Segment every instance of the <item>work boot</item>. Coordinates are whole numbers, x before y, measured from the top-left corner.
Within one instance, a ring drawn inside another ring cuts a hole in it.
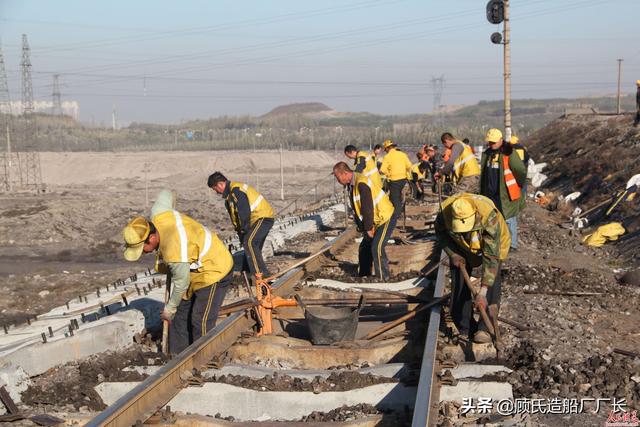
[[[490,334],[488,332],[483,330],[478,330],[475,334],[473,338],[474,343],[483,344],[487,343],[491,343],[492,341]]]

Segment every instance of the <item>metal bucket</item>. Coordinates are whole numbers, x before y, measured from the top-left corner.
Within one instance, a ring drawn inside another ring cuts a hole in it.
[[[343,307],[337,308],[326,306],[313,306],[307,307],[303,302],[300,297],[296,295],[296,299],[298,303],[304,310],[305,318],[310,334],[312,343],[316,345],[327,345],[342,341],[354,341],[360,312],[365,299],[361,297],[359,304],[356,308],[348,307]]]

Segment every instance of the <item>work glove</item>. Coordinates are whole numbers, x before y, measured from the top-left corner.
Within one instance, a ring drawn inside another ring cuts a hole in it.
[[[457,268],[464,268],[466,263],[465,259],[461,256],[456,254],[450,255],[450,259],[451,265]]]
[[[484,310],[486,311],[488,304],[488,302],[486,298],[487,288],[485,287],[481,287],[481,289],[477,294],[475,298],[474,304],[476,308],[480,311]]]
[[[371,228],[373,229],[367,231],[367,235],[371,238],[373,238],[375,233],[375,228]]]

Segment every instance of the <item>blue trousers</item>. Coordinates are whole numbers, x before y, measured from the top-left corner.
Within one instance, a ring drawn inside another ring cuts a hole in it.
[[[517,215],[506,220],[511,236],[511,243],[510,247],[514,249],[516,249],[518,245],[517,238]]]

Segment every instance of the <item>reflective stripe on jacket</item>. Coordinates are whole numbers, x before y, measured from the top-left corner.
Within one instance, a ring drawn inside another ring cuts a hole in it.
[[[362,175],[356,176],[355,177],[355,181],[352,189],[355,214],[361,222],[362,221],[361,208],[361,201],[358,188],[359,184],[364,183],[369,187],[373,201],[374,223],[376,228],[385,223],[391,218],[394,208],[388,196],[384,191],[381,186],[376,184]]]
[[[376,185],[382,186],[381,178],[376,162],[375,156],[365,151],[358,151],[356,158],[354,161],[354,166],[356,166],[356,173],[360,173],[373,181],[377,181]],[[357,170],[357,167],[360,162],[363,162],[364,166],[361,172]]]
[[[452,230],[452,224],[453,216],[451,206],[453,202],[459,198],[463,198],[475,207],[477,213],[476,222],[472,230],[468,233],[459,233],[449,232],[449,236],[458,246],[475,255],[481,255],[485,245],[483,234],[487,230],[487,225],[494,217],[497,218],[497,226],[495,232],[499,233],[499,259],[502,260],[506,259],[510,248],[511,239],[508,227],[502,215],[497,209],[492,201],[487,197],[475,194],[464,193],[450,197],[443,202],[442,207],[442,212],[447,230]]]
[[[236,205],[233,201],[232,193],[235,188],[246,194],[250,207],[251,214],[250,217],[249,225],[253,225],[258,220],[262,218],[274,218],[274,212],[271,206],[263,196],[256,190],[247,184],[236,182],[230,182],[229,193],[226,198],[228,211],[234,226],[237,230],[242,228]]]
[[[510,200],[513,201],[518,200],[521,196],[521,189],[517,182],[516,178],[510,168],[509,163],[509,156],[505,155],[503,157],[503,162],[504,178]]]
[[[160,242],[158,250],[159,258],[166,263],[188,263],[190,267],[190,284],[188,290],[183,298],[189,299],[194,291],[203,288],[218,282],[230,272],[233,266],[233,260],[232,255],[216,234],[188,216],[173,210],[167,210],[151,218],[159,234]]]
[[[463,177],[474,176],[480,174],[480,167],[471,147],[468,145],[460,141],[456,141],[456,144],[462,144],[464,148],[462,153],[454,162],[452,174],[455,182],[459,181]]]

